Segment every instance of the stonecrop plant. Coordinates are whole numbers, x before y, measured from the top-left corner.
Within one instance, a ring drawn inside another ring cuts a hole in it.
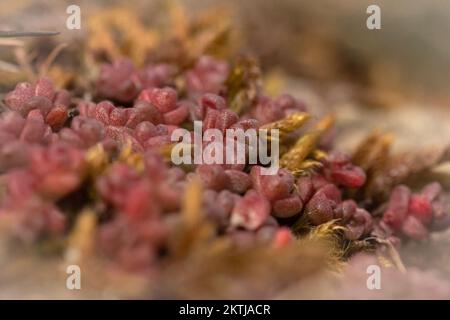
[[[1,199],[0,219],[9,219],[12,234],[21,241],[32,243],[54,237],[64,237],[70,234],[79,211],[87,206],[93,210],[98,224],[95,246],[115,267],[138,271],[152,270],[171,253],[167,244],[171,234],[170,219],[180,215],[184,195],[189,184],[198,179],[203,187],[200,207],[203,219],[211,222],[214,237],[228,237],[237,246],[259,244],[281,247],[288,245],[318,226],[329,223],[340,226],[337,232],[343,243],[379,238],[397,245],[404,239],[425,240],[431,231],[446,229],[450,223],[450,214],[441,194],[442,188],[436,181],[415,194],[405,185],[397,185],[392,191],[381,216],[372,214],[373,207],[353,197],[366,181],[366,171],[352,163],[352,158],[322,141],[333,122],[328,116],[304,130],[305,123],[310,120],[304,103],[287,94],[272,98],[265,95],[260,86],[252,102],[231,110],[230,79],[233,68],[228,62],[202,55],[191,68],[179,73],[176,65],[156,64],[139,69],[124,57],[102,67],[95,85],[97,101],[72,98],[68,91],[55,89],[50,78],[41,78],[35,83],[20,83],[3,99],[7,109],[2,113],[0,123],[0,162],[3,192]],[[193,121],[202,121],[205,129],[215,128],[221,131],[231,128],[279,130],[280,167],[274,175],[261,175],[262,165],[250,163],[174,165],[166,153],[174,145],[170,135],[177,127],[193,131]]]

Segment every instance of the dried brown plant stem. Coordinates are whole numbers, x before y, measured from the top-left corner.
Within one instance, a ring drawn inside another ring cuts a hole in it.
[[[385,246],[386,246],[389,255],[392,261],[398,270],[403,273],[406,273],[406,268],[404,265],[398,252],[390,241],[382,239],[377,238],[376,241],[381,244]]]
[[[264,125],[259,129],[267,129],[270,133],[270,130],[279,130],[279,138],[281,142],[288,134],[293,132],[301,127],[310,119],[310,114],[302,112],[298,112],[290,115],[281,120],[270,123]]]
[[[258,63],[253,57],[241,56],[236,61],[225,83],[228,95],[228,102],[230,106],[230,109],[238,114],[241,114],[250,108],[256,101],[257,95],[262,86],[261,73],[260,67]]]
[[[92,254],[95,246],[95,232],[97,225],[97,217],[95,213],[92,209],[84,209],[78,216],[74,226],[73,230],[69,236],[68,241],[68,246],[66,252],[66,258],[71,262],[78,263],[82,261]]]
[[[334,121],[334,117],[330,115],[320,120],[314,127],[313,131],[307,133],[300,137],[295,143],[292,148],[283,155],[280,160],[280,166],[287,169],[297,176],[306,170],[319,165],[317,161],[312,160],[309,162],[305,162],[306,158],[314,151],[317,144],[322,136],[332,125]]]
[[[329,266],[332,270],[338,271],[342,270],[343,264],[343,260],[345,253],[339,233],[343,231],[345,228],[338,224],[338,220],[335,219],[310,229],[309,233],[304,237],[299,239],[301,240],[310,242],[315,245],[317,245],[325,250],[326,254],[327,261]]]
[[[63,49],[67,47],[67,43],[61,43],[53,49],[47,57],[40,66],[39,71],[39,76],[43,76],[47,74],[51,66],[57,57]]]
[[[202,211],[202,199],[203,189],[201,181],[197,178],[193,178],[186,187],[182,202],[181,219],[179,222],[178,228],[175,232],[172,241],[171,250],[173,254],[173,259],[177,260],[185,258],[191,254],[195,254],[201,246],[203,249],[206,244],[210,244],[214,233],[214,228],[212,224],[204,218]]]
[[[24,47],[19,47],[15,48],[14,53],[19,64],[21,68],[30,82],[34,82],[37,80],[37,76],[32,67],[30,61],[29,57]]]

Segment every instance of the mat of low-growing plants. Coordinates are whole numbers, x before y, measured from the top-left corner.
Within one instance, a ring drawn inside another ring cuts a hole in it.
[[[135,16],[123,25],[122,17],[133,13],[112,10],[92,17],[90,33],[72,48],[36,41],[28,44],[42,59],[33,58],[24,46],[17,47],[18,69],[8,85],[12,88],[3,95],[0,129],[0,167],[1,173],[0,228],[1,297],[130,298],[271,298],[450,297],[450,287],[440,274],[415,268],[413,259],[404,257],[404,251],[417,249],[426,260],[425,248],[443,246],[435,243],[434,234],[445,231],[450,225],[450,212],[440,180],[429,178],[432,169],[449,159],[450,153],[446,147],[424,151],[392,152],[393,136],[382,131],[367,130],[366,135],[351,151],[339,149],[339,115],[318,111],[297,93],[295,98],[288,92],[273,95],[255,56],[229,53],[230,29],[210,17],[180,24],[179,20],[162,36],[140,24]],[[170,135],[180,127],[192,134],[195,121],[202,121],[203,130],[254,129],[278,130],[279,170],[273,175],[262,174],[266,164],[250,162],[230,164],[174,164],[171,156],[175,143]],[[81,278],[82,288],[72,288],[66,284],[74,265]],[[381,290],[377,284],[373,270],[381,272]],[[113,24],[122,37],[109,30]]]

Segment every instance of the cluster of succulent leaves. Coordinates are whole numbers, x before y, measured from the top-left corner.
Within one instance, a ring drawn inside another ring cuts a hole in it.
[[[168,45],[166,54],[144,59],[143,54],[154,47],[157,36],[137,25],[130,29],[140,39],[126,52],[111,39],[100,35],[108,34],[108,25],[121,23],[115,12],[92,22],[93,36],[87,44],[91,51],[105,53],[109,62],[102,64],[97,74],[88,84],[67,90],[55,88],[51,79],[44,77],[18,84],[4,99],[5,108],[0,118],[0,163],[2,190],[0,202],[0,218],[7,222],[8,230],[14,237],[31,244],[50,239],[69,239],[69,245],[84,251],[83,228],[94,225],[88,237],[92,238],[90,245],[116,267],[135,271],[152,271],[164,261],[188,254],[189,249],[224,238],[234,248],[265,246],[279,250],[297,245],[312,235],[331,233],[339,248],[368,242],[398,245],[402,239],[427,240],[430,231],[445,229],[450,223],[450,216],[439,183],[432,183],[415,193],[401,183],[413,173],[424,171],[447,156],[440,152],[433,161],[401,171],[405,166],[403,159],[389,158],[390,139],[379,133],[371,134],[351,156],[334,149],[332,133],[333,117],[327,116],[314,123],[303,102],[287,94],[271,97],[264,93],[261,83],[261,72],[253,58],[243,57],[229,61],[204,54],[214,52],[227,31],[225,27],[207,28],[199,35],[198,26],[183,25],[176,33],[174,47]],[[220,165],[174,166],[167,157],[171,144],[170,133],[181,127],[191,129],[195,120],[202,120],[206,129],[259,128],[280,130],[280,168],[276,176],[261,175],[261,166],[248,164]],[[122,57],[125,52],[134,60]],[[130,35],[130,44],[137,40]]]

